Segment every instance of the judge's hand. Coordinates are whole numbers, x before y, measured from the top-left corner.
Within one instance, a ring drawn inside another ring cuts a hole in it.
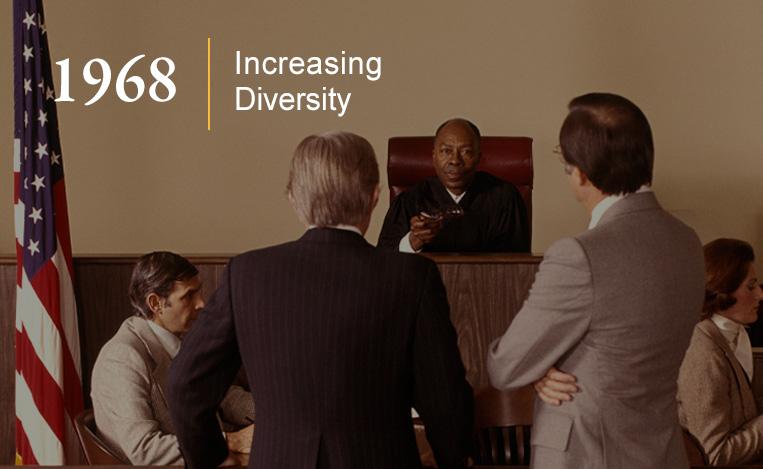
[[[410,233],[409,240],[412,248],[416,251],[420,250],[426,244],[432,241],[439,232],[443,224],[443,218],[441,217],[434,218],[428,217],[419,214],[414,216],[410,220]]]
[[[243,454],[248,454],[250,451],[253,438],[254,424],[252,424],[238,431],[227,433],[227,446],[231,452]]]
[[[571,401],[574,393],[579,392],[575,376],[560,371],[553,367],[551,367],[544,377],[532,384],[533,385],[540,399],[549,404],[559,406],[564,401]]]

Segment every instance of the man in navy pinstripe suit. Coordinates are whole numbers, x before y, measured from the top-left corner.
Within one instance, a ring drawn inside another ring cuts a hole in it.
[[[256,430],[249,467],[266,469],[317,468],[346,469],[369,468],[407,469],[421,467],[409,411],[412,406],[421,414],[436,459],[440,468],[462,468],[466,464],[472,427],[472,391],[466,380],[440,272],[431,260],[414,255],[377,250],[363,239],[379,196],[378,168],[372,147],[365,139],[354,134],[338,132],[308,137],[298,147],[292,160],[287,193],[299,217],[310,229],[297,241],[246,253],[231,259],[218,289],[185,339],[170,372],[169,387],[172,419],[188,468],[207,468],[232,462],[218,427],[214,412],[243,360],[257,407]]]

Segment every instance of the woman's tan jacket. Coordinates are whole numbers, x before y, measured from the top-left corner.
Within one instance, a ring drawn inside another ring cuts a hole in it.
[[[759,413],[752,389],[744,371],[721,332],[709,318],[696,324],[690,344],[679,372],[678,389],[679,418],[682,425],[699,440],[712,465],[734,465],[755,462],[763,457],[763,417]]]

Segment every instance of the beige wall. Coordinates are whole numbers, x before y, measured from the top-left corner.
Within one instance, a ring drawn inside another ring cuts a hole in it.
[[[605,90],[625,94],[641,106],[653,124],[657,151],[655,190],[665,206],[697,229],[704,242],[720,235],[749,239],[763,257],[763,28],[763,3],[758,0],[548,1],[488,0],[477,2],[443,1],[342,2],[250,1],[164,1],[160,2],[59,0],[46,2],[48,29],[54,60],[72,58],[74,104],[59,104],[74,253],[138,253],[163,247],[185,253],[235,252],[292,239],[302,232],[283,193],[290,153],[305,134],[338,128],[355,131],[370,139],[384,166],[388,136],[430,133],[439,122],[455,114],[472,118],[487,135],[527,135],[535,138],[534,251],[542,252],[554,239],[581,231],[587,218],[570,196],[553,150],[567,100],[586,91]],[[102,56],[115,66],[140,53],[174,58],[178,96],[169,104],[117,102],[113,92],[89,109],[82,104],[91,91],[76,78],[86,59]],[[334,55],[345,49],[349,54],[383,56],[383,79],[374,83],[357,77],[314,79],[235,78],[232,70],[236,48],[250,55]],[[341,119],[330,113],[233,112],[235,83],[285,91],[327,85],[353,93],[348,114]],[[11,63],[9,54],[0,54],[4,71],[0,88],[2,161],[0,183],[0,253],[13,253],[11,162]],[[206,35],[213,36],[213,132],[206,132]],[[367,238],[375,242],[387,204],[386,191]],[[0,36],[2,50],[11,50],[10,30],[4,27]],[[1,17],[8,23],[11,2],[3,2]]]

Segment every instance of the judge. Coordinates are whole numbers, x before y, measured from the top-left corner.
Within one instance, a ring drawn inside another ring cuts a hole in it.
[[[403,252],[528,252],[530,247],[529,225],[526,208],[518,191],[512,184],[477,170],[481,155],[479,129],[469,121],[459,118],[446,121],[436,131],[433,152],[433,161],[437,176],[427,179],[400,195],[393,201],[387,214],[379,237],[378,246]]]

